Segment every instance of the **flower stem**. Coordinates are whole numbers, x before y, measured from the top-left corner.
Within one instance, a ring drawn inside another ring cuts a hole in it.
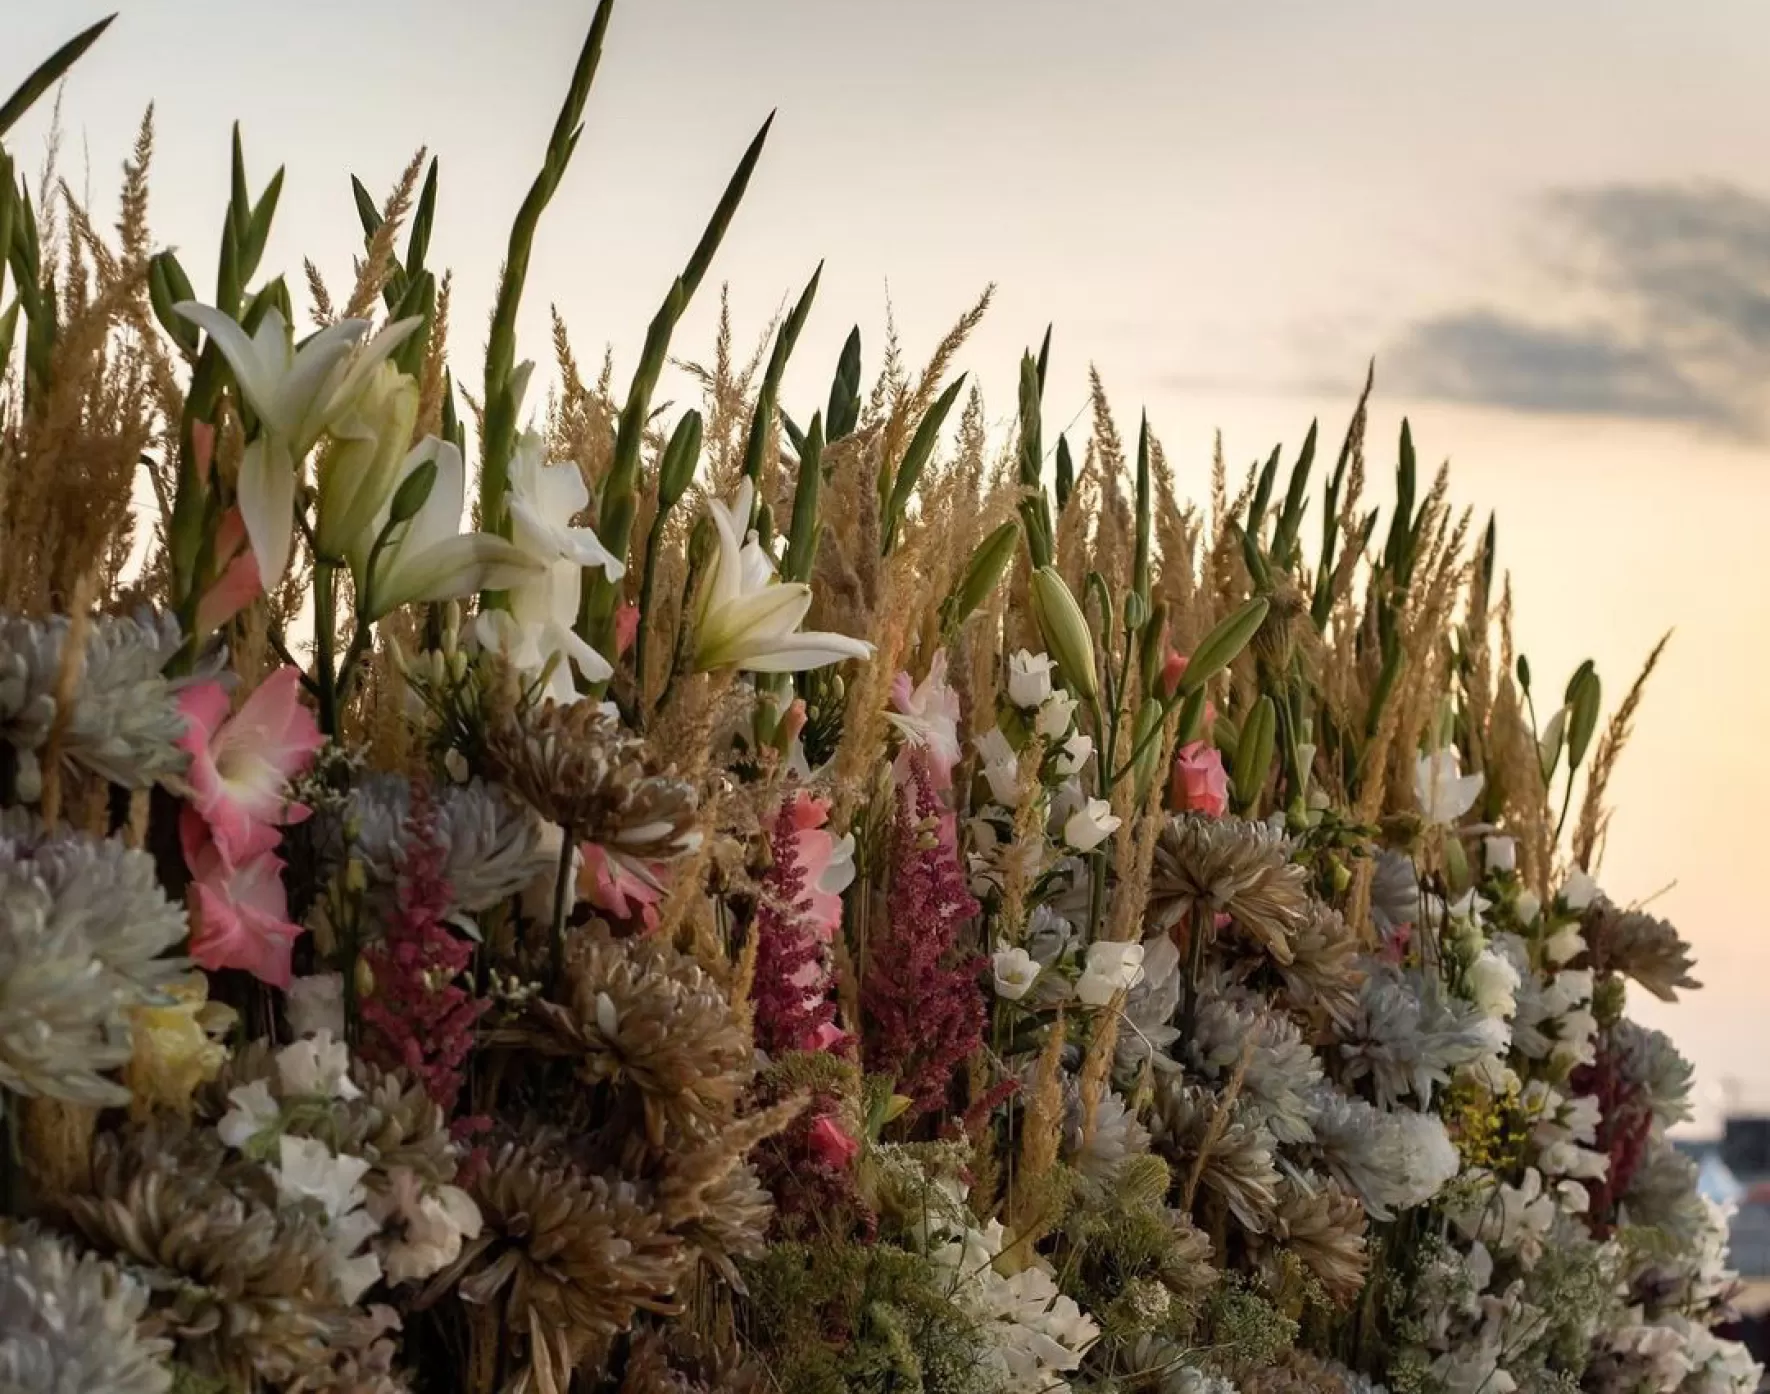
[[[1184,984],[1184,997],[1180,1025],[1182,1041],[1192,1036],[1196,1018],[1199,980],[1202,975],[1205,935],[1211,912],[1208,905],[1201,902],[1194,905]]]
[[[652,605],[658,552],[663,540],[663,529],[669,513],[664,509],[659,508],[648,531],[639,602],[639,622],[635,638],[634,661],[635,708],[642,731],[647,713],[646,695],[648,636],[652,621]]]
[[[334,653],[336,619],[335,569],[330,563],[316,559],[314,569],[315,633],[315,666],[320,729],[329,737],[336,736],[338,728],[338,699]]]
[[[562,829],[560,858],[556,877],[549,949],[549,976],[550,986],[558,983],[563,970],[564,932],[571,902],[568,898],[569,883],[574,862],[575,838],[572,828],[567,826]]]

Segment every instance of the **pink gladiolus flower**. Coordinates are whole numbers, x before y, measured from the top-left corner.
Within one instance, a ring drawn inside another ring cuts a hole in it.
[[[630,865],[609,855],[603,847],[594,843],[584,843],[581,849],[583,862],[578,875],[578,896],[616,920],[624,922],[639,921],[647,932],[654,930],[658,922],[657,906],[663,895],[655,879],[649,880]]]
[[[193,878],[190,890],[192,915],[190,957],[204,969],[240,968],[270,985],[286,989],[291,981],[291,947],[303,928],[289,921],[286,894],[281,875],[284,864],[271,850],[260,850],[241,863],[231,863],[209,835],[210,828],[193,808],[186,806],[181,816],[180,833],[185,859]]]
[[[892,683],[889,719],[907,740],[898,760],[899,782],[907,776],[907,752],[914,747],[925,751],[927,771],[937,792],[951,788],[953,769],[962,755],[958,727],[961,712],[959,695],[947,683],[947,656],[943,649],[934,655],[928,675],[921,684],[913,686],[908,672],[899,672]]]
[[[1201,740],[1182,747],[1175,757],[1170,788],[1170,801],[1175,811],[1195,811],[1211,818],[1221,817],[1228,808],[1228,783],[1220,752],[1214,747]]]
[[[827,803],[802,790],[791,803],[798,863],[805,878],[805,899],[800,903],[825,942],[831,941],[842,923],[842,905],[841,894],[854,879],[852,836],[838,842],[824,827],[828,814]]]
[[[617,609],[615,617],[616,656],[625,654],[636,638],[641,618],[638,605],[628,601]]]
[[[808,1139],[813,1156],[821,1163],[836,1169],[845,1169],[859,1152],[859,1144],[833,1116],[826,1115],[817,1119],[809,1130]]]
[[[210,633],[231,619],[262,594],[263,589],[256,559],[250,548],[242,515],[236,506],[221,516],[213,549],[220,569],[218,577],[199,599],[195,621],[198,634]]]
[[[1178,687],[1187,667],[1188,658],[1170,647],[1163,665],[1159,681],[1161,693],[1165,697],[1171,697]]]
[[[305,768],[323,741],[313,717],[299,702],[299,670],[284,666],[259,685],[236,714],[228,718],[228,697],[217,682],[194,685],[179,697],[188,728],[178,744],[192,756],[187,778],[193,793],[191,804],[207,823],[222,857],[236,867],[277,845],[277,826],[300,822],[310,811],[285,799],[287,780]]]

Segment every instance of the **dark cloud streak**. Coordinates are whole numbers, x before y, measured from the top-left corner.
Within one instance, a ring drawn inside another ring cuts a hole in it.
[[[1429,396],[1542,412],[1615,415],[1690,422],[1750,437],[1764,434],[1765,383],[1770,382],[1770,202],[1728,185],[1614,185],[1554,192],[1543,203],[1547,230],[1568,244],[1572,253],[1563,283],[1566,299],[1583,307],[1579,316],[1498,306],[1473,306],[1421,320],[1384,357],[1404,388]]]

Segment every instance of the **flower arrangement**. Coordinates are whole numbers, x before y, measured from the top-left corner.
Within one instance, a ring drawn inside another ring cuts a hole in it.
[[[869,393],[856,331],[818,412],[789,410],[781,383],[817,279],[746,368],[723,323],[701,410],[663,421],[652,402],[678,320],[708,273],[767,134],[752,143],[652,325],[630,386],[585,382],[558,328],[559,388],[535,411],[514,330],[532,239],[572,156],[611,9],[604,0],[509,247],[479,391],[460,390],[445,359],[451,281],[426,263],[438,169],[418,158],[383,205],[355,186],[365,249],[342,309],[310,264],[304,338],[284,278],[259,273],[282,176],[254,194],[237,136],[215,288],[204,295],[146,227],[151,125],[143,124],[112,240],[64,184],[35,204],[0,151],[0,1100],[0,1386],[59,1394],[455,1390],[470,1394],[914,1391],[936,1394],[1747,1392],[1760,1372],[1713,1328],[1727,1313],[1724,1225],[1665,1131],[1686,1114],[1692,1074],[1667,1038],[1628,1019],[1631,990],[1669,998],[1696,985],[1677,931],[1598,888],[1608,782],[1642,695],[1638,681],[1603,728],[1600,678],[1588,663],[1551,706],[1513,644],[1495,537],[1449,507],[1442,473],[1422,492],[1405,426],[1390,518],[1366,506],[1365,391],[1322,489],[1314,426],[1286,473],[1278,451],[1237,486],[1219,460],[1208,510],[1182,503],[1148,422],[1128,449],[1096,379],[1090,440],[1047,447],[1040,403],[1051,341],[1020,363],[1018,429],[1000,449],[949,364],[988,296],[913,375],[894,346]],[[0,137],[102,32],[72,40],[0,107]],[[144,549],[129,494],[138,469],[154,486]]]

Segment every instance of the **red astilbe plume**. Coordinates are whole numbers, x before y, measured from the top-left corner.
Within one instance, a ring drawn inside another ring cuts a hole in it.
[[[752,929],[758,943],[752,994],[755,1043],[773,1058],[790,1051],[835,1050],[847,1043],[836,1023],[836,1005],[830,995],[830,968],[827,945],[841,924],[841,898],[819,890],[818,874],[828,866],[834,841],[823,827],[828,807],[813,795],[802,792],[784,799],[769,834],[772,865],[764,877]]]
[[[1585,1183],[1589,1192],[1588,1223],[1599,1239],[1609,1236],[1618,1201],[1625,1195],[1646,1153],[1653,1123],[1651,1095],[1642,1084],[1627,1077],[1620,1056],[1607,1031],[1600,1039],[1594,1063],[1575,1070],[1568,1081],[1574,1093],[1595,1095],[1601,1111],[1594,1145],[1609,1158],[1605,1176]]]
[[[478,1019],[489,1005],[457,983],[472,961],[472,946],[451,931],[445,921],[454,899],[444,868],[444,853],[427,790],[417,787],[404,831],[405,848],[395,911],[386,924],[383,940],[363,953],[374,979],[374,993],[362,1005],[363,1053],[372,1063],[403,1068],[416,1078],[447,1115],[458,1103]],[[458,1138],[483,1129],[490,1120],[462,1119],[453,1126]]]
[[[900,785],[892,842],[887,925],[872,945],[861,990],[865,1062],[869,1071],[894,1076],[897,1092],[910,1098],[919,1113],[942,1109],[948,1101],[956,1067],[982,1047],[986,1011],[981,982],[985,959],[959,949],[960,932],[980,908],[969,892],[958,854],[938,836],[943,807],[933,787],[924,755],[913,750],[907,779]]]

